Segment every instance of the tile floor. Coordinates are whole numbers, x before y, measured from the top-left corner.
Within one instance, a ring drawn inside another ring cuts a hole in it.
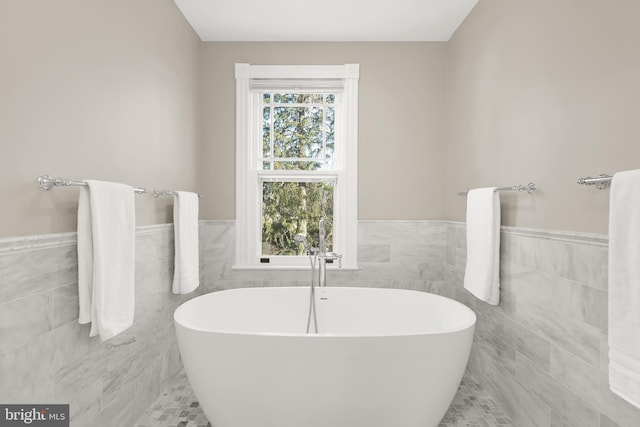
[[[176,377],[137,422],[133,427],[211,427],[201,409],[184,373]],[[501,409],[497,403],[470,375],[466,373],[450,408],[438,427],[515,427],[514,423]]]

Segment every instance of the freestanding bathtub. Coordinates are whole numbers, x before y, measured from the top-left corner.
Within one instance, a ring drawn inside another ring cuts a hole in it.
[[[180,351],[188,378],[204,412],[214,427],[436,427],[447,410],[458,388],[469,357],[476,317],[469,308],[453,300],[424,292],[393,289],[328,287],[315,289],[319,334],[306,334],[309,287],[273,287],[236,289],[210,293],[185,302],[175,312],[174,317]]]

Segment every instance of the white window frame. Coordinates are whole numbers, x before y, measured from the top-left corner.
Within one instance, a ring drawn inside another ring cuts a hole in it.
[[[261,145],[255,142],[261,139],[261,127],[256,125],[252,86],[252,79],[303,80],[307,82],[337,79],[343,82],[342,101],[340,111],[336,110],[336,143],[334,152],[336,167],[335,171],[318,171],[315,175],[320,178],[336,179],[334,199],[333,250],[342,255],[342,269],[357,269],[357,156],[358,134],[358,90],[359,64],[311,66],[285,66],[253,65],[238,62],[235,66],[236,91],[236,244],[234,269],[309,269],[309,262],[306,256],[271,256],[269,264],[261,263],[261,176],[265,176],[264,171],[259,171],[258,167]],[[274,171],[273,178],[284,178],[289,171]]]

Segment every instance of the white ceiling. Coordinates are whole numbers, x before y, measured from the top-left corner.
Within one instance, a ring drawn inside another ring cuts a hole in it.
[[[447,41],[479,0],[174,0],[186,18],[203,41]]]

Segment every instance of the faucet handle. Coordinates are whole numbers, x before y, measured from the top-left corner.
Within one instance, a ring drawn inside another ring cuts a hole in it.
[[[337,260],[338,262],[338,268],[342,268],[342,255],[334,252],[327,252],[326,254],[326,258],[324,259],[331,260]]]

